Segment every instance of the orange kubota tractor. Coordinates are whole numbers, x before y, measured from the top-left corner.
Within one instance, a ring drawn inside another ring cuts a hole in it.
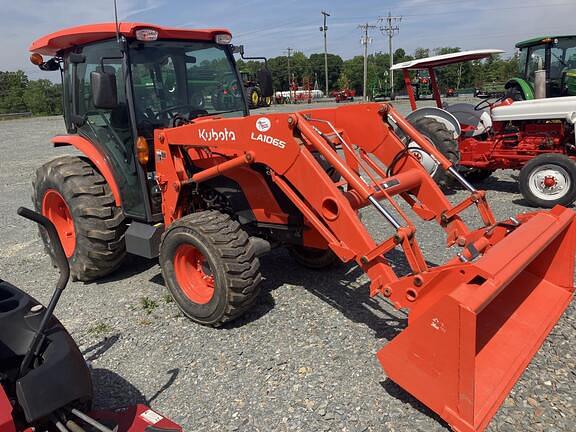
[[[483,193],[467,183],[441,153],[388,104],[370,103],[295,112],[250,116],[243,93],[224,112],[215,108],[210,98],[223,79],[240,81],[233,57],[235,50],[228,30],[189,30],[121,22],[117,32],[113,23],[70,28],[41,38],[31,45],[32,61],[45,70],[62,70],[67,134],[52,138],[55,146],[73,145],[82,154],[57,158],[38,169],[34,185],[35,206],[56,225],[75,279],[85,281],[101,277],[118,267],[126,253],[159,258],[165,282],[183,313],[199,323],[216,326],[235,318],[252,306],[259,291],[260,273],[258,256],[276,246],[288,247],[298,262],[313,268],[327,267],[335,261],[355,262],[371,279],[371,296],[381,295],[398,307],[410,310],[408,327],[379,351],[378,357],[387,375],[445,419],[456,431],[482,431],[572,299],[576,229],[573,212],[562,207],[495,220]],[[418,217],[445,229],[447,246],[458,249],[446,264],[431,267],[419,246],[415,227],[407,215],[408,207]],[[419,146],[470,193],[466,199],[453,206],[408,146]],[[390,235],[380,244],[370,235],[357,212],[366,205],[376,209]],[[398,277],[384,254],[402,248],[412,273]],[[471,229],[459,215],[469,207],[476,207],[483,224]],[[265,95],[272,95],[270,81],[262,86]]]

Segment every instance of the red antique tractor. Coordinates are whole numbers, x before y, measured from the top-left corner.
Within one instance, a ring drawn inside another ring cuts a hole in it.
[[[388,104],[371,103],[250,116],[244,96],[233,109],[217,110],[210,99],[219,74],[238,74],[228,30],[189,30],[121,22],[118,36],[114,24],[91,25],[64,30],[41,38],[32,44],[33,59],[42,69],[62,70],[67,134],[52,138],[55,146],[73,145],[81,155],[59,157],[39,168],[34,183],[35,207],[55,223],[75,279],[89,282],[116,269],[126,253],[159,259],[166,286],[185,315],[204,325],[218,326],[241,315],[256,302],[261,277],[259,257],[274,247],[286,247],[300,264],[317,269],[327,268],[338,261],[355,262],[371,279],[370,295],[384,297],[397,307],[410,310],[409,327],[379,351],[378,357],[388,376],[444,418],[456,431],[482,431],[572,299],[576,227],[573,212],[559,206],[550,211],[519,215],[496,221],[483,194],[467,182],[437,148]],[[448,262],[434,267],[426,260],[408,212],[423,220],[439,224],[446,233],[446,245],[456,249]],[[462,184],[470,195],[453,206],[413,152],[414,146],[439,164],[438,169]],[[358,210],[370,205],[383,220],[384,241],[377,242],[362,222]],[[398,277],[385,255],[394,249],[402,249],[412,272]],[[465,224],[459,213],[470,207],[477,207],[482,224],[474,229]],[[262,92],[271,96],[271,85],[262,85]],[[52,250],[50,241],[44,236],[47,249]]]
[[[576,97],[531,100],[515,102],[504,97],[491,98],[489,94],[476,105],[467,103],[443,104],[436,79],[435,68],[457,63],[481,59],[503,51],[497,50],[476,50],[436,56],[397,64],[393,68],[402,71],[413,111],[406,118],[416,126],[425,119],[441,122],[458,137],[458,156],[453,158],[454,152],[448,153],[441,146],[437,147],[454,162],[459,165],[459,171],[472,181],[482,181],[498,169],[519,169],[519,188],[525,200],[532,206],[550,208],[556,205],[571,205],[576,199],[576,132],[574,126],[576,122]],[[427,69],[430,78],[437,107],[423,107],[418,109],[409,71]]]

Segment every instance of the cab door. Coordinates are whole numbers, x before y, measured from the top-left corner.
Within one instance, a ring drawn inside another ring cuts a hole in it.
[[[67,68],[72,76],[73,94],[72,115],[83,120],[76,123],[77,133],[91,141],[105,156],[114,173],[121,195],[123,208],[125,215],[137,220],[150,220],[150,208],[148,192],[142,169],[135,158],[134,149],[134,139],[126,93],[126,83],[121,50],[116,39],[84,46],[75,52],[77,60],[73,63],[68,58]],[[94,106],[91,89],[91,73],[101,69],[116,76],[118,105],[112,109],[101,109]]]

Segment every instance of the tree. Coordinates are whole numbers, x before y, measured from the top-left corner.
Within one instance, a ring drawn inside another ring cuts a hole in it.
[[[340,56],[332,54],[327,54],[328,72],[328,78],[329,90],[340,86],[338,86],[337,82],[342,71],[343,64],[344,62]],[[317,77],[320,89],[324,89],[325,87],[324,54],[315,53],[310,55],[309,60],[310,70],[315,77]]]
[[[61,100],[62,90],[61,85],[52,83],[51,81],[43,79],[30,81],[23,71],[18,71],[14,72],[0,72],[0,113],[5,113],[30,112],[35,115],[52,115],[61,114]]]
[[[23,99],[29,111],[30,111],[35,115],[54,115],[61,114],[61,86],[54,84],[48,80],[42,79],[41,80],[31,81],[29,83],[23,94]]]
[[[27,111],[27,108],[23,98],[24,92],[28,84],[28,79],[26,75],[23,71],[19,70],[15,72],[0,72],[0,113],[6,113],[23,112]]]
[[[430,55],[430,49],[426,48],[422,48],[420,47],[415,49],[414,57],[417,59],[422,58],[429,57]]]

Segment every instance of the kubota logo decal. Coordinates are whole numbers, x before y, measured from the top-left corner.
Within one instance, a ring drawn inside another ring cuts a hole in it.
[[[280,149],[284,149],[286,146],[286,142],[268,135],[261,134],[257,134],[257,136],[253,131],[251,134],[251,139],[257,141],[263,142],[274,146],[279,148]]]
[[[271,122],[268,118],[264,117],[261,117],[256,120],[256,127],[260,132],[264,132],[268,131],[271,127]]]
[[[212,128],[211,130],[201,129],[198,130],[199,138],[205,141],[236,141],[236,136],[234,131],[230,131],[225,127],[223,131],[219,131]]]

